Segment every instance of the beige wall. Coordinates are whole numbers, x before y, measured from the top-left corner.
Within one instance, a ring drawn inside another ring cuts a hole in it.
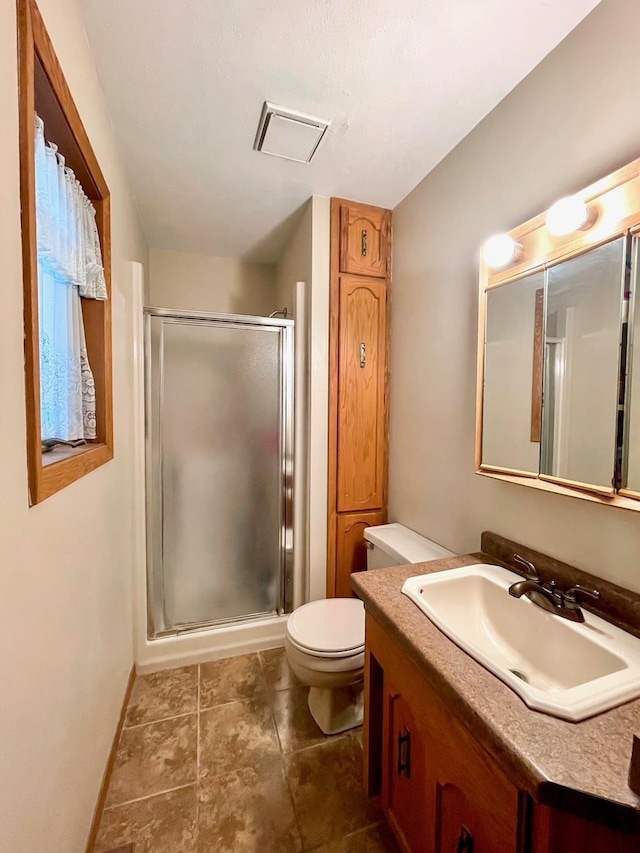
[[[296,281],[306,281],[307,306],[306,313],[308,320],[306,332],[308,339],[306,373],[306,408],[305,415],[308,424],[306,457],[303,461],[307,469],[306,547],[306,597],[312,600],[326,596],[327,487],[328,453],[328,358],[330,243],[330,199],[315,195],[310,199],[297,228],[278,262],[276,274],[279,308],[284,304],[296,315],[293,291]]]
[[[289,316],[293,316],[294,308],[294,290],[296,281],[304,281],[311,285],[312,271],[313,215],[313,200],[309,199],[297,228],[282,253],[276,266],[276,300],[279,308],[288,307]]]
[[[208,312],[229,313],[260,316],[267,315],[281,306],[276,303],[275,266],[249,263],[235,259],[156,249],[150,249],[150,282],[149,289],[150,305],[160,307]]]
[[[38,0],[72,92],[112,193],[115,460],[33,508],[28,508],[24,394],[15,3],[0,3],[0,187],[0,255],[3,267],[3,309],[0,324],[0,445],[4,451],[0,484],[1,623],[0,684],[0,849],[17,853],[78,853],[83,850],[132,661],[130,502],[132,480],[130,387],[131,337],[130,263],[133,259],[147,262],[147,253],[132,197],[128,190],[75,0]]]
[[[588,18],[507,97],[398,207],[394,215],[394,292],[392,317],[390,515],[458,552],[478,549],[481,530],[491,529],[640,591],[640,519],[636,514],[481,478],[474,474],[474,439],[477,315],[477,263],[479,247],[494,232],[510,228],[541,211],[561,195],[575,191],[638,156],[640,114],[635,107],[640,91],[640,52],[637,48],[640,6],[621,0],[604,0]]]

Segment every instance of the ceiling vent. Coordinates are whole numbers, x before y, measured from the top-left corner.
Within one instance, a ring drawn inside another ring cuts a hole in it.
[[[264,102],[254,146],[255,150],[286,159],[304,163],[311,162],[330,123],[304,113],[280,107],[269,102]]]

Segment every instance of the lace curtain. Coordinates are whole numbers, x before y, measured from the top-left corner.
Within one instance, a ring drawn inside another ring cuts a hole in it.
[[[94,208],[71,169],[67,167],[56,146],[45,141],[44,122],[36,115],[35,123],[36,220],[39,301],[41,419],[43,441],[58,440],[76,442],[96,437],[95,387],[87,353],[80,297],[105,300],[107,293]]]

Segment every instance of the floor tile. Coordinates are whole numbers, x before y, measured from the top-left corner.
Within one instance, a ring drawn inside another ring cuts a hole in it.
[[[279,736],[284,754],[291,752],[326,741],[326,737],[316,723],[311,714],[308,707],[308,688],[300,684],[289,689],[276,692],[270,696]]]
[[[288,779],[293,798],[295,812],[306,848],[313,849],[378,822],[383,818],[379,805],[366,797],[362,784],[362,752],[355,737],[342,736],[285,757]]]
[[[287,689],[301,685],[301,683],[293,673],[289,666],[284,648],[278,648],[260,652],[260,656],[263,670],[268,688],[277,691]]]
[[[187,716],[123,730],[117,753],[107,801],[108,806],[115,805],[154,794],[196,781],[197,771],[197,714]]]
[[[313,853],[402,853],[391,831],[385,823],[376,826],[365,829],[323,846],[315,849]]]
[[[125,726],[133,726],[197,711],[198,675],[198,666],[189,666],[146,675],[138,676],[135,681],[125,720]]]
[[[130,804],[109,808],[104,811],[96,843],[95,853],[105,853],[119,846],[133,842],[135,846],[135,853],[191,853],[195,850],[197,811],[197,799],[195,785],[155,796]]]
[[[265,700],[236,702],[200,712],[200,756],[199,775],[201,780],[212,777],[222,778],[227,773],[231,774],[240,768],[249,766],[258,767],[262,761],[279,755],[279,747],[273,717],[268,702]]]
[[[205,663],[200,666],[200,708],[204,709],[239,700],[263,698],[266,693],[266,683],[258,654],[251,654],[243,656]]]
[[[301,838],[295,817],[290,794],[285,777],[281,755],[273,755],[268,759],[264,759],[256,766],[244,766],[221,776],[206,779],[199,787],[198,853],[272,853],[297,853],[302,850]]]

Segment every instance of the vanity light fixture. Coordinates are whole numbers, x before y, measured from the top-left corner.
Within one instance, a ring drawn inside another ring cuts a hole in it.
[[[565,236],[575,231],[585,231],[594,223],[597,215],[595,209],[589,207],[586,203],[576,196],[569,196],[560,199],[551,206],[547,212],[545,221],[548,231],[555,236]]]
[[[499,269],[504,267],[520,259],[523,253],[523,247],[507,234],[504,233],[491,236],[485,243],[482,249],[482,257],[484,261],[490,268]]]

